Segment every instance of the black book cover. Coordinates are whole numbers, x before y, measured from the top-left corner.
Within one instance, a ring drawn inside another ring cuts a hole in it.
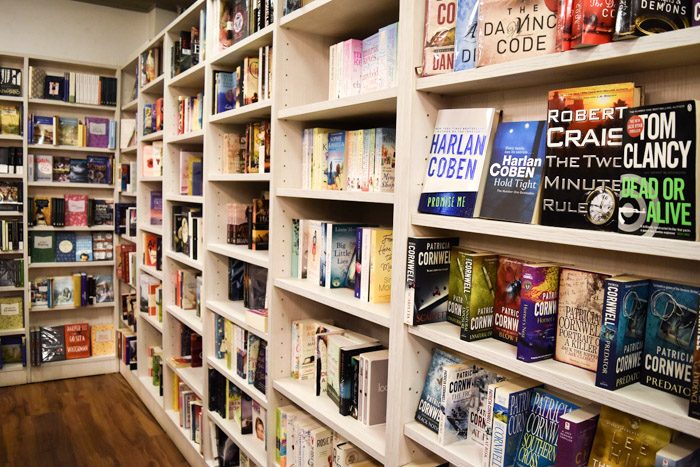
[[[225,409],[226,400],[225,395],[226,380],[225,377],[215,370],[210,368],[208,376],[209,378],[209,410],[218,413],[222,418],[226,418]]]
[[[65,345],[64,326],[54,326],[52,327],[41,327],[40,331],[41,351],[41,362],[47,362],[60,361],[65,360],[66,356],[65,351]]]
[[[353,384],[354,380],[353,376],[352,357],[357,356],[364,353],[382,349],[382,345],[377,343],[367,343],[364,347],[347,350],[342,348],[340,349],[339,372],[340,400],[339,409],[340,415],[351,415],[353,410],[357,411],[357,401],[352,396],[354,392]]]
[[[61,76],[55,76],[47,75],[45,79],[44,94],[44,98],[48,99],[57,100],[63,100],[65,83],[65,78]]]
[[[245,264],[244,285],[244,305],[246,308],[255,309],[265,308],[266,296],[267,272],[267,268],[262,267],[247,263]]]
[[[255,368],[255,372],[253,386],[257,389],[262,393],[265,394],[266,390],[266,377],[267,373],[266,368],[266,341],[260,339],[257,360]]]
[[[229,265],[228,276],[229,282],[228,299],[234,301],[243,300],[244,296],[244,283],[245,265],[247,264],[242,261],[231,258],[229,258]]]
[[[614,33],[614,40],[630,39],[637,37],[691,27],[691,7],[693,2],[689,0],[619,0]]]
[[[0,67],[0,95],[19,97],[21,96],[21,85],[22,79],[21,74],[21,70],[19,69],[7,67]]]

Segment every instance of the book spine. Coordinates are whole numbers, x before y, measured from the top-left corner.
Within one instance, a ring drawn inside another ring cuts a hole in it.
[[[492,417],[491,444],[490,463],[484,464],[493,467],[504,467],[505,461],[506,442],[508,434],[509,406],[510,398],[506,396],[494,402],[492,413],[495,412],[500,415],[497,417]]]
[[[493,438],[494,406],[495,396],[498,386],[496,382],[488,386],[485,413],[486,411],[486,434],[482,448],[482,466],[489,466],[491,457]]]
[[[357,253],[356,258],[356,269],[354,289],[354,294],[355,298],[361,298],[362,284],[361,286],[362,278],[362,262],[364,261],[363,250],[363,228],[359,226],[356,230],[356,249]]]
[[[441,370],[441,378],[440,407],[441,411],[438,415],[438,430],[437,434],[438,438],[438,443],[444,444],[444,441],[446,429],[446,423],[447,423],[445,411],[445,403],[447,398],[448,392],[447,384],[449,376],[449,372],[443,367]]]
[[[617,281],[611,280],[607,280],[605,286],[603,312],[603,321],[600,335],[598,359],[595,384],[599,387],[611,390],[616,389],[616,384],[617,372],[614,364],[618,359],[617,338],[616,340],[617,332],[625,330],[618,330],[619,318],[621,301],[620,292],[620,285]]]
[[[405,291],[405,297],[404,322],[409,325],[415,325],[414,317],[415,307],[415,282],[416,260],[416,253],[417,243],[415,239],[409,237],[407,244],[406,280]]]
[[[689,401],[689,409],[688,413],[691,418],[700,419],[700,319],[696,319],[696,325],[695,340],[693,350],[693,361],[691,379],[691,391]]]

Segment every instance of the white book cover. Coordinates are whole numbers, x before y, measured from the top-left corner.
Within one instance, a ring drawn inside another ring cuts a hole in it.
[[[441,398],[440,403],[441,411],[438,428],[438,443],[445,445],[467,438],[469,425],[469,410],[478,405],[479,397],[479,388],[475,386],[478,380],[474,377],[479,373],[480,369],[472,364],[451,364],[442,366],[441,389]]]
[[[366,383],[364,390],[367,395],[365,407],[365,416],[363,421],[366,425],[370,426],[386,423],[387,399],[388,371],[388,349],[362,354],[366,362],[365,369],[367,373]]]
[[[334,328],[326,332],[316,334],[315,357],[315,374],[314,378],[315,384],[315,394],[318,396],[327,392],[327,359],[328,339],[330,335],[343,333],[342,328]]]
[[[379,29],[379,60],[380,66],[379,73],[380,89],[384,89],[398,86],[396,66],[397,66],[397,47],[398,23],[394,23]]]
[[[384,66],[380,62],[379,54],[380,42],[379,33],[376,33],[362,41],[362,62],[361,85],[361,91],[363,94],[375,91],[381,89],[380,75],[380,68]]]
[[[335,327],[317,320],[309,319],[292,322],[292,341],[291,376],[296,379],[303,380],[311,380],[315,375],[315,353],[316,340],[315,336],[320,333],[338,329]]]
[[[323,222],[316,220],[307,220],[308,229],[307,248],[307,280],[311,283],[316,285],[320,284],[321,264],[321,256],[324,252],[325,249],[323,243],[324,239],[323,230]]]
[[[361,191],[372,191],[373,189],[372,185],[374,162],[374,152],[376,144],[376,128],[363,130],[362,162],[362,171],[360,184],[361,186]]]
[[[307,444],[311,450],[308,463],[307,465],[317,467],[332,467],[332,447],[333,431],[324,426],[319,426],[309,431]]]
[[[310,182],[312,177],[311,173],[312,167],[311,168],[312,145],[311,141],[313,136],[313,129],[304,129],[302,139],[302,189],[311,189]]]
[[[486,422],[485,420],[486,427],[483,446],[482,444],[482,465],[489,465],[491,454],[492,437],[493,415],[493,410],[495,395],[499,387],[507,383],[509,381],[501,381],[499,382],[489,384],[487,390],[487,399],[485,412],[486,414]]]
[[[328,69],[329,85],[329,89],[328,96],[329,100],[336,99],[337,95],[336,58],[336,49],[339,44],[334,44],[329,47],[329,65]]]
[[[356,344],[357,342],[345,336],[338,334],[328,336],[327,363],[326,379],[327,395],[338,407],[340,404],[340,353],[340,349],[345,346],[350,346]]]
[[[322,427],[316,420],[312,419],[302,424],[298,429],[297,438],[297,442],[300,448],[297,458],[299,461],[298,466],[309,466],[314,465],[310,462],[313,458],[312,431]]]
[[[298,273],[300,279],[307,279],[308,244],[309,232],[309,225],[307,219],[299,219],[299,246],[297,258],[298,262]]]
[[[370,260],[372,248],[371,241],[371,234],[372,228],[362,228],[362,247],[361,258],[362,258],[360,270],[360,300],[365,302],[369,301],[370,268]]]

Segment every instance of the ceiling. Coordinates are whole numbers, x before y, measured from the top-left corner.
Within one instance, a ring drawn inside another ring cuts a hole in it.
[[[180,9],[185,9],[195,1],[193,0],[73,0],[79,2],[112,7],[115,8],[143,12],[149,12],[155,7],[177,12]]]

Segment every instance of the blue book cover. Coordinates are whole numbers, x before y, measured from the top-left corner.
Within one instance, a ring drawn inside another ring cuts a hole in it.
[[[457,17],[455,29],[454,71],[459,71],[474,68],[476,63],[477,33],[479,1],[475,0],[458,0],[457,5]]]
[[[433,352],[431,363],[426,374],[425,381],[419,402],[416,411],[415,420],[428,428],[433,432],[438,433],[441,414],[441,406],[440,402],[442,389],[441,378],[442,380],[442,366],[450,364],[461,363],[462,359],[459,357],[436,348]]]
[[[356,258],[355,258],[357,239],[357,230],[360,225],[356,224],[333,224],[329,223],[327,226],[327,251],[328,257],[326,258],[327,266],[327,277],[326,283],[329,288],[344,288],[348,287],[348,280],[351,267],[355,267]]]
[[[522,434],[526,427],[525,422],[529,416],[531,400],[534,388],[541,384],[534,382],[514,382],[510,381],[497,388],[494,396],[493,407],[492,441],[490,457],[491,465],[498,467],[503,466],[512,466],[514,462],[519,447]]]
[[[598,364],[596,375],[596,386],[611,390],[615,390],[639,381],[641,370],[642,359],[649,293],[649,281],[633,276],[619,276],[606,279],[604,287],[603,319],[599,344]]]
[[[559,429],[559,417],[574,410],[579,408],[577,405],[551,394],[540,388],[535,388],[530,399],[530,411],[525,423],[525,427],[515,458],[514,467],[549,467],[554,465],[556,458],[556,451]]]
[[[496,133],[488,172],[483,191],[483,202],[479,217],[522,223],[537,223],[537,203],[545,159],[546,139],[546,121],[523,121],[521,122],[505,122],[499,124]]]
[[[92,261],[93,259],[92,234],[88,232],[83,233],[77,233],[76,238],[75,261],[81,262]]]
[[[216,90],[216,98],[217,100],[216,113],[219,113],[236,108],[236,104],[237,98],[236,94],[237,90],[237,77],[235,72],[217,72],[215,77],[217,85]]]
[[[88,174],[89,176],[88,161],[85,159],[71,159],[70,164],[69,181],[72,183],[88,183],[89,181]]]
[[[193,162],[191,167],[192,171],[191,175],[192,179],[192,196],[200,196],[203,194],[203,190],[202,186],[203,182],[203,164],[202,160],[197,162]]]
[[[326,173],[328,182],[328,189],[335,190],[340,190],[344,189],[346,176],[345,171],[345,131],[336,132],[330,133],[328,137],[328,151],[326,154]]]
[[[76,261],[76,236],[75,232],[70,232],[58,231],[55,236],[56,246],[56,253],[55,258],[56,262],[72,262]]]
[[[55,139],[56,135],[54,133],[55,128],[54,125],[54,118],[46,116],[38,116],[36,115],[32,117],[32,129],[31,140],[33,144],[45,144],[50,145],[55,144]]]
[[[658,281],[652,281],[648,306],[644,348],[643,366],[641,383],[645,385],[688,399],[691,394],[691,375],[692,371],[694,335],[700,299],[700,288],[678,284]]]
[[[228,299],[234,301],[243,300],[244,286],[243,286],[245,263],[237,259],[229,258],[229,270],[228,268],[229,282]]]

